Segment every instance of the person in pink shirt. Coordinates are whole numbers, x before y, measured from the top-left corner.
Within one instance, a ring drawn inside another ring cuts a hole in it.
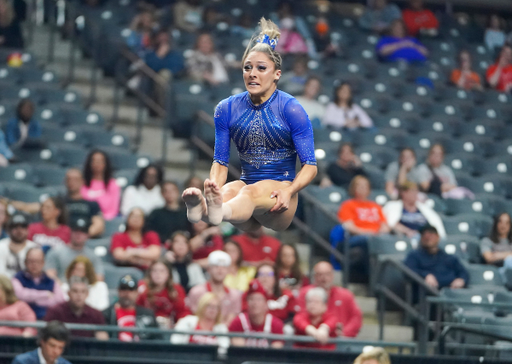
[[[108,156],[105,152],[98,150],[91,151],[86,160],[83,173],[85,182],[81,189],[81,195],[85,200],[96,201],[99,205],[105,219],[110,221],[117,216],[119,212],[121,191],[120,188],[112,177],[112,169],[110,160]]]
[[[36,316],[30,307],[24,302],[17,299],[11,282],[7,276],[0,275],[0,321],[17,321],[36,322]],[[0,336],[23,336],[27,337],[34,336],[37,332],[35,329],[31,328],[0,327]]]
[[[42,221],[40,222],[29,224],[28,239],[39,245],[46,253],[51,248],[70,243],[71,231],[67,224],[67,214],[64,201],[58,197],[49,197],[41,204],[41,215]]]

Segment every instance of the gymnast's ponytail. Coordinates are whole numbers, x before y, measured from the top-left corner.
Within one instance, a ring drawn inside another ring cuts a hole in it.
[[[282,64],[282,59],[280,54],[275,49],[280,36],[280,31],[277,25],[270,20],[266,20],[263,16],[260,20],[260,33],[252,37],[243,55],[242,65],[250,52],[261,52],[267,54],[272,61],[274,62],[276,70],[281,70]]]

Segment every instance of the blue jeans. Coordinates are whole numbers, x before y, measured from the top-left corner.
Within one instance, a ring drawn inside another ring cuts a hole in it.
[[[356,268],[366,276],[368,276],[369,270],[368,236],[364,235],[357,235],[349,237],[349,247],[352,252],[348,252],[352,258],[357,255],[357,259],[355,262],[351,258],[350,267]],[[330,242],[332,247],[345,254],[344,250],[345,231],[342,225],[337,225],[331,230],[330,237]],[[331,254],[330,260],[335,270],[341,270],[342,266]],[[351,253],[358,251],[356,255]]]

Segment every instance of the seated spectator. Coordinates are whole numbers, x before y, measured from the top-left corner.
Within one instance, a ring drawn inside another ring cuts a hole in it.
[[[485,263],[495,265],[501,267],[502,274],[506,269],[512,269],[512,240],[511,215],[505,212],[500,214],[495,217],[492,229],[489,237],[482,238],[480,249],[482,255]]]
[[[149,215],[152,211],[165,205],[160,186],[163,180],[163,172],[162,168],[154,164],[150,164],[140,170],[138,175],[135,180],[134,185],[128,186],[125,190],[123,194],[120,212],[126,217],[134,207],[138,207],[142,209],[145,215]]]
[[[415,37],[419,33],[422,35],[436,36],[438,34],[439,22],[433,12],[423,7],[423,0],[409,0],[409,8],[404,10],[402,13],[404,23],[409,35]]]
[[[90,239],[88,233],[90,226],[90,221],[82,218],[78,218],[70,221],[71,233],[71,241],[69,245],[63,245],[51,250],[46,257],[45,271],[49,276],[62,282],[66,282],[66,272],[68,268],[75,259],[80,256],[87,257],[91,262],[96,273],[96,279],[103,282],[104,276],[104,271],[103,264],[100,258],[95,254],[93,250],[86,246],[86,242]]]
[[[25,258],[28,250],[38,246],[35,243],[27,239],[28,233],[28,222],[25,216],[20,213],[15,213],[10,219],[8,225],[9,237],[0,240],[0,274],[12,278],[16,273],[25,269]]]
[[[296,297],[299,291],[302,287],[310,284],[309,278],[301,272],[300,261],[297,249],[294,245],[288,244],[282,244],[278,252],[275,264],[276,277],[282,290],[289,290],[293,292]]]
[[[387,0],[372,0],[367,7],[364,12],[358,20],[360,28],[378,33],[380,33],[388,29],[393,21],[402,17],[400,9],[396,4],[389,4]]]
[[[328,187],[334,185],[347,189],[350,183],[355,176],[360,175],[365,176],[365,172],[362,166],[362,164],[359,158],[355,153],[351,143],[342,143],[338,149],[338,159],[334,162],[330,163],[326,172],[327,176],[323,177],[320,184],[321,187]]]
[[[508,44],[505,44],[501,51],[499,56],[495,64],[491,65],[487,70],[486,75],[486,79],[490,86],[495,89],[502,92],[510,92],[512,89],[512,46]]]
[[[309,76],[304,85],[304,88],[301,96],[296,97],[297,101],[301,104],[308,115],[313,125],[319,127],[325,113],[325,106],[317,100],[321,89],[321,83],[320,79],[316,76]]]
[[[198,303],[198,307],[195,315],[189,315],[179,320],[173,329],[180,331],[192,331],[197,330],[218,333],[228,333],[228,328],[221,320],[221,303],[217,296],[210,292],[206,292],[200,299]],[[199,335],[198,334],[190,335],[173,334],[171,337],[171,344],[184,344],[219,345],[219,352],[226,353],[231,340],[227,337],[222,337]]]
[[[143,270],[147,269],[152,262],[156,261],[160,257],[161,251],[161,243],[158,234],[152,231],[144,231],[145,220],[143,211],[139,208],[134,208],[128,215],[126,219],[126,230],[122,233],[117,233],[113,235],[111,245],[111,253],[117,265],[133,266]]]
[[[136,301],[137,306],[145,307],[152,310],[160,327],[167,329],[173,328],[175,323],[180,319],[190,314],[190,312],[185,304],[186,295],[184,289],[178,284],[174,283],[171,267],[165,261],[156,261],[151,264],[146,273],[146,276],[143,281],[139,282],[139,295]]]
[[[409,253],[404,262],[406,266],[424,279],[426,284],[434,288],[439,289],[449,287],[453,289],[464,288],[468,282],[469,276],[467,271],[456,256],[447,254],[444,250],[439,248],[439,235],[437,231],[433,226],[427,225],[420,230],[421,236],[419,248]]]
[[[186,32],[193,33],[199,30],[202,26],[203,8],[200,0],[181,0],[174,5],[173,13],[174,17],[174,23],[177,29],[181,30]]]
[[[16,111],[16,117],[11,118],[7,123],[5,131],[6,131],[6,139],[9,147],[16,148],[38,142],[42,134],[42,129],[39,121],[33,118],[35,109],[35,105],[31,100],[26,98],[21,100],[18,104]]]
[[[231,322],[236,315],[241,312],[241,293],[237,290],[226,287],[223,283],[227,275],[231,262],[231,258],[227,253],[220,251],[214,251],[209,255],[208,260],[209,264],[207,270],[209,277],[208,281],[204,284],[198,285],[191,289],[188,295],[188,304],[192,312],[196,314],[198,307],[200,298],[207,292],[213,292],[221,303],[221,322],[227,325]]]
[[[339,40],[334,37],[326,17],[322,16],[317,18],[316,23],[314,29],[314,34],[313,38],[318,54],[318,58],[323,59],[334,57],[339,57],[343,56],[343,51],[339,43]]]
[[[204,192],[204,180],[197,176],[190,176],[185,182],[184,189],[190,188],[193,187],[197,188],[203,192]]]
[[[6,137],[3,131],[1,129],[0,131],[0,167],[5,167],[9,165],[10,161],[14,160],[16,158],[15,157],[12,151],[9,147],[7,143]]]
[[[274,263],[276,259],[278,250],[281,244],[279,240],[271,236],[264,233],[263,228],[260,227],[259,230],[247,232],[241,235],[232,236],[232,240],[238,243],[242,249],[243,255],[243,260],[247,265],[256,266],[256,267],[263,263]]]
[[[109,290],[107,284],[103,281],[98,280],[93,263],[85,256],[77,256],[66,269],[66,282],[62,284],[62,290],[67,301],[69,300],[68,291],[69,293],[69,283],[71,278],[74,277],[86,278],[89,283],[89,293],[85,303],[96,310],[102,311],[110,305],[109,300]]]
[[[492,14],[489,18],[488,26],[485,32],[484,39],[486,45],[489,50],[493,52],[497,49],[499,49],[504,46],[505,42],[505,34],[502,19],[496,14]]]
[[[315,287],[308,290],[305,296],[305,311],[299,313],[294,317],[293,324],[295,328],[295,335],[305,335],[313,337],[318,342],[312,343],[295,343],[294,347],[303,348],[313,348],[333,350],[336,348],[336,344],[327,344],[328,338],[335,338],[338,336],[336,332],[338,323],[337,317],[327,310],[328,295],[324,289],[319,287]]]
[[[132,51],[142,58],[150,47],[151,45],[151,37],[153,30],[157,27],[157,23],[154,18],[154,13],[149,10],[143,10],[133,18],[130,27],[131,33],[126,39],[126,43]]]
[[[216,250],[222,250],[224,245],[221,229],[217,226],[210,226],[203,221],[199,221],[199,222],[192,224],[193,237],[190,240],[191,251],[193,252],[192,258],[194,262],[205,268],[208,264],[208,257],[210,253]]]
[[[37,223],[33,223],[29,225],[28,234],[28,239],[33,241],[42,248],[46,252],[50,249],[65,245],[70,242],[70,236],[71,232],[70,228],[66,225],[67,221],[67,211],[63,200],[58,197],[49,197],[41,204],[41,215],[42,221]]]
[[[330,102],[327,107],[322,122],[323,125],[338,128],[356,129],[357,128],[369,128],[373,127],[373,122],[366,112],[358,105],[354,103],[351,87],[349,83],[343,82],[336,86],[334,90],[333,102]]]
[[[20,20],[18,19],[11,2],[7,0],[0,0],[0,48],[13,48],[24,49],[24,43]]]
[[[167,240],[177,231],[186,231],[190,230],[190,224],[187,218],[186,210],[180,203],[180,192],[179,188],[175,182],[166,181],[162,183],[161,190],[165,203],[164,207],[155,210],[146,218],[146,223],[148,230],[156,232],[159,236],[161,242],[165,242]]]
[[[204,7],[202,18],[202,26],[200,30],[202,32],[212,33],[218,30],[217,25],[222,21],[226,22],[228,21],[227,17],[223,14],[219,13],[215,6],[210,6]]]
[[[229,332],[240,332],[247,333],[262,332],[268,334],[283,334],[283,322],[268,312],[268,308],[266,292],[258,280],[253,280],[250,284],[247,294],[247,312],[240,313],[234,318],[229,327]],[[266,339],[232,337],[231,341],[231,345],[244,347],[275,348],[282,348],[285,344],[281,341],[274,341],[270,342]]]
[[[7,224],[9,219],[8,204],[8,200],[4,200],[0,199],[0,240],[4,239],[9,237],[7,230]]]
[[[390,358],[388,353],[381,347],[374,347],[370,350],[364,350],[362,354],[361,354],[355,359],[354,364],[391,364]]]
[[[10,279],[6,276],[0,274],[0,321],[17,321],[34,322],[36,321],[36,317],[32,309],[27,304],[16,297],[14,289]],[[20,336],[29,337],[34,336],[38,332],[32,328],[8,327],[0,327],[0,336]]]
[[[114,303],[107,309],[103,313],[105,318],[106,324],[122,327],[155,328],[159,327],[152,310],[135,304],[138,296],[137,287],[137,283],[131,275],[126,275],[120,279],[118,287],[118,301]],[[160,340],[162,335],[143,332],[136,333],[130,332],[109,333],[111,338],[117,337],[121,341],[130,342],[144,340]]]
[[[60,286],[55,280],[47,276],[43,270],[45,262],[45,257],[43,251],[39,248],[32,248],[27,252],[25,261],[26,269],[17,273],[12,279],[12,283],[17,297],[29,305],[34,312],[38,320],[43,319],[46,314],[48,308],[58,304],[64,302],[65,298]]]
[[[407,182],[399,186],[399,200],[388,201],[383,208],[383,212],[390,228],[397,234],[402,235],[419,240],[419,230],[428,224],[436,227],[441,239],[445,238],[446,234],[442,220],[438,213],[426,204],[418,200],[418,187],[416,183],[407,181]]]
[[[386,167],[385,177],[386,183],[385,188],[386,192],[390,198],[394,199],[398,197],[398,186],[403,184],[407,181],[413,182],[421,185],[425,180],[424,176],[422,175],[421,170],[417,164],[416,155],[414,149],[407,147],[401,150],[398,161],[392,162]]]
[[[403,21],[399,19],[394,21],[391,25],[389,35],[382,36],[376,46],[376,50],[381,60],[388,62],[404,61],[410,63],[427,61],[428,51],[426,47],[421,44],[421,42],[412,36],[407,36]]]
[[[468,50],[463,50],[459,52],[458,60],[459,62],[459,68],[453,70],[451,74],[450,81],[459,88],[469,91],[474,90],[483,90],[480,75],[476,72],[472,70],[471,59],[471,55]]]
[[[251,14],[244,12],[238,19],[237,23],[230,26],[230,31],[232,35],[239,36],[248,39],[252,38],[255,32],[255,23],[251,15]]]
[[[297,57],[293,64],[292,69],[289,71],[284,72],[279,80],[280,89],[290,94],[294,95],[298,95],[304,93],[305,84],[308,78],[309,78],[307,62],[307,58],[301,57]]]
[[[56,305],[48,309],[46,314],[44,320],[49,322],[55,320],[66,323],[97,325],[105,325],[105,319],[101,312],[87,305],[86,300],[89,293],[89,283],[86,277],[71,277],[69,281],[69,301]],[[94,337],[100,340],[108,340],[108,334],[102,331],[72,330],[70,335],[81,337]]]
[[[302,288],[299,295],[298,302],[301,308],[301,312],[306,311],[306,296],[309,290],[315,287],[319,287],[325,290],[328,296],[327,303],[327,312],[336,316],[337,320],[336,330],[338,336],[349,337],[356,337],[362,325],[362,313],[356,302],[353,294],[348,290],[342,287],[334,286],[334,271],[331,264],[324,261],[316,264],[313,269],[314,274],[313,277],[314,281],[313,285],[307,286]]]
[[[112,168],[110,160],[105,152],[98,150],[93,150],[88,154],[84,167],[84,176],[85,184],[81,189],[81,195],[85,200],[97,202],[106,220],[111,220],[117,216],[119,211],[120,195],[121,191],[114,178],[112,178]]]
[[[203,271],[200,265],[192,261],[192,255],[189,236],[188,232],[179,231],[174,233],[169,242],[168,249],[169,249],[165,254],[165,259],[173,265],[173,279],[183,287],[187,293],[189,292],[192,287],[205,283],[206,279],[204,276]]]
[[[231,260],[227,276],[224,280],[224,284],[229,288],[244,292],[249,288],[249,284],[256,274],[256,267],[252,266],[243,266],[243,253],[240,244],[230,239],[225,242],[223,250],[230,256]]]

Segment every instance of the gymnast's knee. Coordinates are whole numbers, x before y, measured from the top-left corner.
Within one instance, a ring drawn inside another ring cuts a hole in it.
[[[260,188],[255,185],[247,185],[242,188],[239,192],[239,194],[245,195],[249,197],[252,201],[254,201],[260,197],[261,197],[262,192],[261,188]]]

